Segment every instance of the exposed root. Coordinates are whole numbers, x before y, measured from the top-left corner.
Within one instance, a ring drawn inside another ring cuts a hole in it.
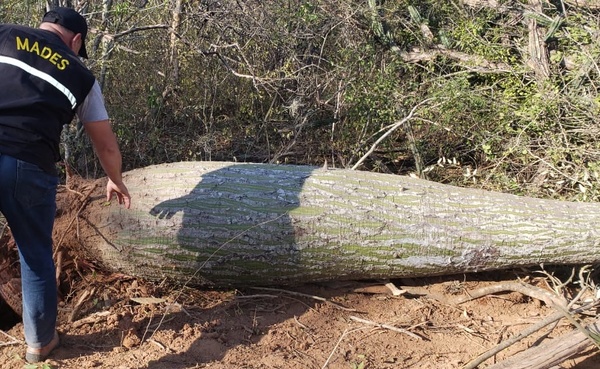
[[[461,304],[488,295],[503,292],[517,292],[530,297],[543,301],[546,305],[551,306],[558,305],[567,307],[566,301],[544,289],[521,282],[509,282],[485,287],[474,291],[468,292],[468,296],[457,299],[454,303]]]
[[[53,256],[56,260],[56,253],[60,250],[63,243],[64,239],[68,233],[76,219],[78,218],[82,210],[87,206],[90,196],[99,184],[95,182],[87,193],[81,200],[81,204],[71,219],[67,227],[63,232],[62,236],[55,244],[55,248]]]

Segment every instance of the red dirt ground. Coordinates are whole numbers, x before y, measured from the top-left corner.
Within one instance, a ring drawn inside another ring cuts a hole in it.
[[[25,349],[21,324],[17,322],[12,328],[0,333],[0,361],[2,369],[58,368],[67,369],[100,368],[123,369],[266,368],[308,369],[460,368],[478,356],[554,312],[554,308],[536,299],[514,292],[490,295],[461,304],[454,303],[457,298],[481,287],[516,281],[530,276],[529,283],[549,290],[549,278],[535,270],[526,270],[392,281],[405,294],[394,296],[382,281],[353,281],[322,283],[275,289],[217,290],[197,289],[141,280],[127,276],[105,273],[76,252],[76,236],[63,238],[62,234],[75,234],[70,220],[78,208],[68,191],[62,189],[56,226],[56,243],[71,250],[60,262],[62,296],[59,328],[62,344],[44,365],[26,366],[23,358]],[[554,329],[547,327],[484,362],[479,368],[485,368],[535,344],[551,341],[574,329],[564,318]],[[600,367],[600,357],[591,346],[587,351],[561,364],[562,368],[590,369]],[[5,269],[9,258],[14,258],[14,248],[5,233],[0,242]],[[6,307],[0,310],[4,323],[9,317]]]

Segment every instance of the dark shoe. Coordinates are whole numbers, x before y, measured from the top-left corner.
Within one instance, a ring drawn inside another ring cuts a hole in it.
[[[26,351],[26,355],[25,357],[27,362],[31,363],[35,363],[44,361],[55,348],[59,346],[60,342],[59,336],[56,331],[54,337],[50,343],[45,346],[41,348],[34,348],[28,347]]]

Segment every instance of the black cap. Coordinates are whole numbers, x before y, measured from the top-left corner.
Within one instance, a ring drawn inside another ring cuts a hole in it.
[[[56,7],[46,13],[43,17],[42,22],[48,22],[58,24],[77,34],[80,33],[82,38],[82,45],[79,51],[79,57],[88,58],[85,46],[85,41],[88,29],[86,21],[84,17],[72,8],[64,7]]]

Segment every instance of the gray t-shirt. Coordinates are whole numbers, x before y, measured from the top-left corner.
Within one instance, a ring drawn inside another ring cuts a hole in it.
[[[85,123],[105,120],[109,120],[109,117],[104,103],[104,99],[99,85],[96,79],[93,86],[88,95],[82,104],[77,108],[76,113],[80,121],[85,124]]]

